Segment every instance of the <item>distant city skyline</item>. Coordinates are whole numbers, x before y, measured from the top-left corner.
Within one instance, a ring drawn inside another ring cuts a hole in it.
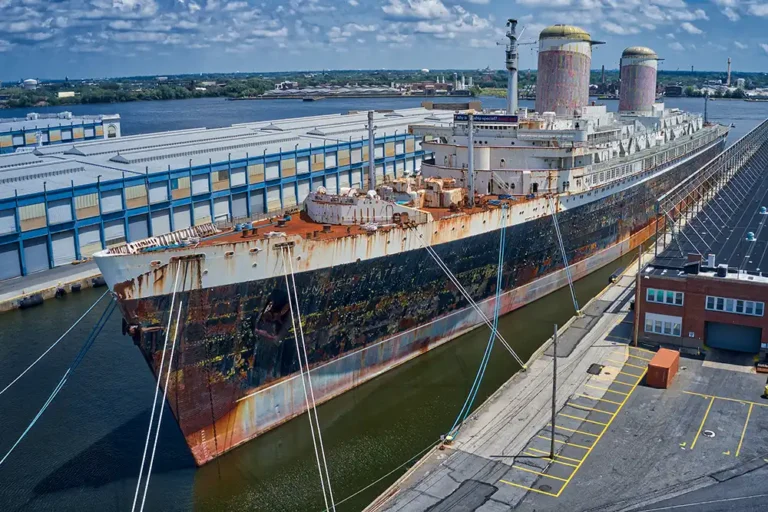
[[[734,73],[768,71],[768,1],[754,0],[519,0],[69,0],[0,0],[0,80],[5,82],[28,78],[89,78],[152,75],[241,72],[318,71],[325,69],[474,69],[503,67],[504,25],[507,17],[516,17],[525,29],[521,42],[534,42],[541,29],[553,23],[573,23],[589,31],[593,38],[608,43],[595,48],[591,67],[616,69],[622,49],[635,45],[650,46],[664,58],[659,70],[725,71],[727,57],[732,59]],[[536,68],[536,44],[521,46],[521,69]]]

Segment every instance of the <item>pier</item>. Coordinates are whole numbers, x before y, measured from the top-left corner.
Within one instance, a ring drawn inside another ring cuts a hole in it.
[[[456,437],[438,444],[366,508],[366,512],[475,510],[484,512],[508,510],[644,510],[650,503],[689,503],[719,482],[729,481],[729,487],[744,495],[751,484],[749,473],[765,475],[768,442],[757,430],[768,418],[768,407],[759,401],[765,379],[744,363],[718,360],[719,350],[681,360],[677,384],[666,391],[645,386],[644,376],[659,343],[635,344],[635,312],[631,306],[640,264],[636,261],[583,308],[583,317],[574,317],[557,332],[556,394],[553,404],[553,336],[527,361],[528,370],[512,377],[470,416]],[[657,247],[677,246],[684,233],[696,229],[694,218],[731,182],[761,162],[763,176],[767,173],[768,120],[703,167],[659,202],[660,216],[674,215],[669,222],[660,222]],[[709,427],[716,433],[717,443],[700,436]],[[646,264],[655,256],[653,246],[640,259]]]

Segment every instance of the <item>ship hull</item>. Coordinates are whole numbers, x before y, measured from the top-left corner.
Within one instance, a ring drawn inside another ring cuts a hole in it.
[[[285,275],[176,293],[174,301],[182,303],[182,324],[169,382],[168,401],[197,463],[203,464],[307,410],[288,305]],[[316,402],[322,403],[373,378],[482,324],[482,319],[453,286],[423,248],[392,255],[295,274]],[[722,139],[689,160],[649,180],[620,189],[616,193],[557,214],[574,280],[581,278],[622,256],[650,238],[655,232],[654,199],[722,151]],[[550,215],[508,227],[500,311],[507,314],[568,284]],[[433,247],[489,318],[494,309],[499,233],[498,229]],[[170,294],[120,301],[126,322],[142,326],[144,332],[135,339],[156,377],[163,353],[163,322],[171,305]],[[200,274],[199,263],[192,261],[180,272]]]

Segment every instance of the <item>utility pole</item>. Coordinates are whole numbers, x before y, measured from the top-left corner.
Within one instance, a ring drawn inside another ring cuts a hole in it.
[[[469,206],[474,207],[475,184],[474,167],[474,141],[473,114],[471,111],[468,115],[468,142],[467,146],[468,162],[468,177],[469,199]]]
[[[638,267],[635,284],[636,288],[635,292],[636,296],[635,301],[634,330],[633,343],[636,348],[638,345],[640,314],[640,306],[641,296],[640,292],[642,261],[642,244],[638,248]]]
[[[553,384],[551,420],[551,434],[550,457],[554,461],[555,449],[555,440],[556,418],[556,393],[557,381],[556,377],[557,373],[557,351],[558,329],[557,323],[554,326],[553,351]]]
[[[374,119],[374,111],[368,111],[368,140],[369,166],[368,175],[369,179],[368,190],[370,191],[376,189],[375,160]]]

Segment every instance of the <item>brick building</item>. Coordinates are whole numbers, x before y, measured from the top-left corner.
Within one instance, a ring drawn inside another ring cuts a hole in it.
[[[762,362],[768,353],[768,318],[765,311],[765,304],[768,300],[768,277],[757,271],[748,272],[723,265],[715,268],[712,256],[707,267],[699,261],[690,262],[683,268],[667,268],[650,265],[645,268],[641,274],[636,292],[635,307],[639,309],[639,340],[657,344],[699,349],[706,345],[710,347],[759,354]]]

